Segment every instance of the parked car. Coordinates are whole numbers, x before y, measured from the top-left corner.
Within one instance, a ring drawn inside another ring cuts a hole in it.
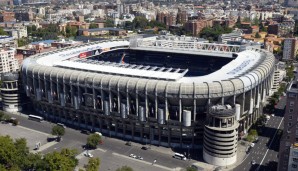
[[[124,144],[130,146],[132,145],[130,141],[129,141]]]
[[[81,130],[81,133],[89,135],[90,133],[90,131],[86,130]]]
[[[142,160],[143,160],[143,157],[139,156],[138,155],[137,159]]]
[[[90,153],[88,152],[90,151],[87,151],[83,154],[87,157],[93,158],[92,157],[94,156]]]
[[[254,161],[253,159],[251,162],[252,165],[255,165],[256,163],[255,159]]]
[[[133,154],[130,154],[129,157],[136,158],[137,156]]]
[[[148,150],[149,148],[145,146],[142,146],[141,149],[144,150]]]
[[[250,146],[253,147],[255,146],[255,143],[251,143]]]

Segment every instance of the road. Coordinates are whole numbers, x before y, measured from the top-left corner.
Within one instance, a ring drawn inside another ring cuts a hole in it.
[[[246,158],[245,158],[241,164],[234,169],[236,171],[275,171],[277,168],[278,157],[279,139],[281,136],[280,131],[277,130],[283,130],[283,122],[284,108],[286,104],[286,98],[282,97],[278,104],[275,107],[275,116],[271,116],[270,120],[268,122],[262,130],[262,134],[260,135],[259,136],[259,140],[255,145],[250,151]],[[251,161],[255,160],[256,164],[252,166]]]
[[[184,161],[172,158],[173,153],[171,153],[169,149],[162,147],[155,147],[155,149],[160,149],[161,152],[154,150],[141,150],[141,144],[137,144],[135,143],[131,146],[127,146],[124,141],[118,139],[110,138],[103,136],[104,144],[99,146],[99,149],[104,150],[108,153],[113,154],[111,153],[116,153],[127,156],[132,153],[136,155],[144,157],[144,161],[152,163],[156,159],[158,164],[166,167],[173,168],[184,168],[190,165],[193,161]],[[78,130],[68,128],[65,129],[65,134],[62,141],[50,147],[42,152],[43,154],[64,148],[73,148],[77,149],[80,154],[85,150],[81,147],[86,144],[86,142],[88,135],[82,133]],[[46,121],[40,122],[33,121],[27,119],[26,115],[8,114],[11,116],[16,118],[20,121],[20,125],[31,129],[46,133],[51,134],[52,127],[54,124]]]

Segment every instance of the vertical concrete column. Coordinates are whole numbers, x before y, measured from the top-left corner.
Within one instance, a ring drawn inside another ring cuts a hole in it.
[[[180,97],[179,99],[179,122],[183,121],[182,120],[182,102]]]
[[[168,100],[166,96],[165,101],[165,120],[168,121],[169,115],[168,104]],[[157,118],[158,112],[156,112],[156,120]]]
[[[249,107],[250,105],[249,110],[249,114],[251,115],[253,112],[254,101],[252,97],[250,100],[250,102]]]

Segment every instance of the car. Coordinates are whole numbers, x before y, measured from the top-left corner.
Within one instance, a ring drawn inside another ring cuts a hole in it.
[[[251,143],[250,146],[253,147],[255,146],[255,143]]]
[[[62,126],[60,127],[66,128],[66,126],[65,125],[61,123],[57,123],[57,126]]]
[[[144,150],[148,150],[149,148],[145,146],[142,146],[141,149]]]
[[[276,114],[271,114],[272,117],[276,116],[274,115]]]
[[[130,146],[132,145],[130,141],[129,141],[125,143],[125,145]]]
[[[81,133],[89,135],[90,133],[90,131],[86,130],[81,130]]]
[[[130,154],[129,157],[136,158],[137,156],[133,154]]]
[[[138,155],[137,159],[142,160],[143,160],[143,157],[139,156]]]
[[[255,159],[254,161],[253,159],[251,162],[252,165],[255,165],[256,163]]]
[[[87,157],[93,158],[92,157],[94,156],[92,154],[87,151],[83,154]]]

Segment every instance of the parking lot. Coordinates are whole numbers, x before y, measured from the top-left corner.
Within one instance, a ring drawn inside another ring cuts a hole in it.
[[[154,161],[150,162],[146,161],[137,159],[121,154],[101,149],[97,149],[95,150],[90,150],[89,153],[90,153],[95,157],[99,157],[101,161],[100,168],[100,170],[110,171],[108,170],[114,171],[118,168],[126,165],[131,167],[135,170],[145,171],[149,171],[156,170],[161,171],[174,170],[173,168],[169,168],[162,166],[158,162],[158,161],[154,164],[151,163]],[[83,169],[84,165],[88,163],[88,158],[83,154],[86,152],[82,152],[81,154],[76,157],[79,159],[79,167]]]
[[[21,126],[13,126],[9,123],[3,124],[4,123],[0,123],[0,135],[3,136],[8,135],[12,138],[14,139],[19,138],[25,138],[27,141],[27,145],[29,148],[29,150],[33,150],[35,147],[36,143],[40,142],[41,146],[45,145],[47,142],[47,140],[48,134],[29,129]]]

